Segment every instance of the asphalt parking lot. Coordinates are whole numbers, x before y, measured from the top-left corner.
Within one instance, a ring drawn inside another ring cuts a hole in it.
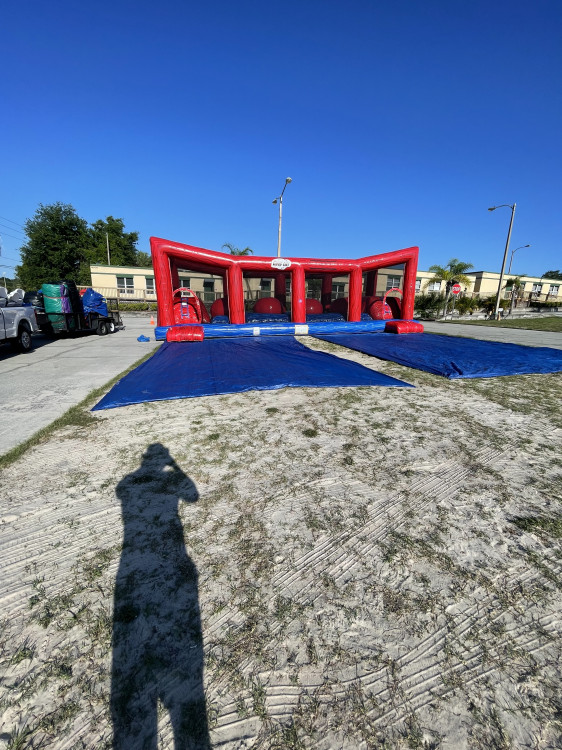
[[[475,338],[483,340],[517,344],[536,347],[548,347],[562,349],[562,333],[556,332],[509,328],[491,327],[458,323],[436,322],[423,321],[425,332]]]
[[[9,345],[0,345],[0,395],[2,435],[0,442],[0,455],[7,452],[59,417],[69,408],[78,403],[94,389],[102,386],[130,366],[148,352],[160,345],[154,339],[154,329],[148,316],[123,315],[124,329],[105,336],[87,334],[50,340],[42,334],[33,335],[34,349],[29,354],[15,353]],[[136,338],[142,334],[149,336],[150,342],[140,343]]]

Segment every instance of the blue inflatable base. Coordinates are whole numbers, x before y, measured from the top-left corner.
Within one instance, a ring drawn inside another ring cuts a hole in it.
[[[543,347],[530,347],[513,344],[434,334],[383,334],[354,336],[344,335],[313,335],[321,340],[326,341],[385,360],[453,379],[462,378],[484,378],[525,374],[562,372],[562,350]]]
[[[341,333],[354,334],[384,331],[387,320],[374,320],[370,319],[357,322],[336,321],[330,320],[313,322],[302,324],[283,322],[268,322],[257,324],[227,324],[216,323],[203,325],[205,340],[211,338],[225,338],[266,336],[279,335],[291,336],[300,335],[319,335],[335,333]],[[169,326],[157,326],[155,330],[155,340],[166,341],[166,332]]]
[[[211,339],[195,343],[164,343],[153,356],[119,381],[92,410],[99,410],[139,403],[259,390],[272,390],[287,387],[325,387],[380,386],[413,387],[406,383],[331,354],[311,350],[292,337]]]

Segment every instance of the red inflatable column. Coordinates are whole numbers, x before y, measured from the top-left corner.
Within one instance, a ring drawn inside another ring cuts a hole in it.
[[[240,266],[234,263],[227,270],[228,304],[230,322],[234,324],[245,324],[245,319],[244,297],[243,288],[243,275]]]
[[[368,271],[366,275],[366,281],[365,296],[376,296],[376,289],[378,273],[378,270],[374,270],[372,271]]]
[[[283,305],[283,308],[286,308],[286,283],[284,274],[276,274],[274,278],[274,295],[277,300]]]
[[[170,264],[170,269],[172,285],[172,292],[181,287],[180,286],[180,281],[179,274],[176,263],[172,260]]]
[[[362,285],[362,269],[359,267],[354,267],[350,273],[349,293],[348,312],[348,322],[357,322],[361,320]]]
[[[174,325],[172,284],[171,275],[170,262],[168,256],[163,252],[152,252],[157,299],[158,311],[158,326],[169,326]]]
[[[415,295],[415,289],[417,266],[417,249],[415,255],[411,260],[406,261],[404,270],[403,285],[402,319],[407,320],[412,320],[414,315]]]
[[[323,307],[324,311],[329,311],[331,303],[333,283],[333,277],[330,275],[324,275],[322,278],[321,296],[321,300]]]
[[[224,303],[225,307],[225,314],[228,315],[228,286],[227,273],[226,271],[221,274],[222,275],[223,291],[223,297],[225,301]]]
[[[302,266],[293,266],[292,271],[292,310],[291,314],[292,318],[292,322],[300,324],[306,323],[305,282],[305,273]]]

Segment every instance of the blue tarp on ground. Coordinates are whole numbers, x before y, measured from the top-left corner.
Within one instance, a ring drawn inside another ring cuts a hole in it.
[[[534,347],[434,334],[369,334],[359,335],[314,335],[318,339],[333,343],[389,361],[449,378],[484,378],[522,374],[562,372],[562,350],[543,347]]]
[[[330,354],[311,350],[293,338],[283,337],[224,339],[210,339],[196,343],[164,343],[154,355],[118,382],[93,410],[105,409],[137,403],[259,390],[271,390],[287,387],[410,386],[406,383]]]

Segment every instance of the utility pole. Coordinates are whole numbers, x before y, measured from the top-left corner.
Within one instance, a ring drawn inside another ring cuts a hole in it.
[[[106,237],[107,253],[108,265],[111,265],[110,258],[110,254],[109,239],[107,231],[106,233]]]

